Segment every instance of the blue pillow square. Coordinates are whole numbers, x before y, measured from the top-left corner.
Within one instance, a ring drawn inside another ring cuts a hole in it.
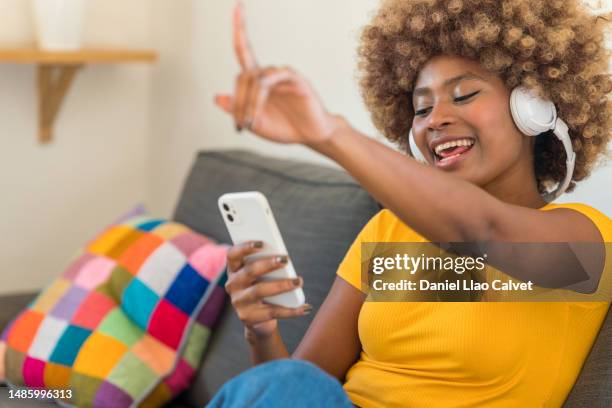
[[[179,273],[175,281],[166,294],[165,298],[187,314],[191,315],[193,311],[198,304],[205,292],[208,286],[208,281],[201,276],[190,264],[186,264]]]
[[[152,220],[142,223],[137,226],[138,229],[142,231],[149,232],[151,231],[161,224],[165,223],[165,221],[163,220],[158,219],[156,220]]]
[[[91,331],[78,326],[69,325],[57,343],[50,357],[50,361],[54,363],[62,364],[66,366],[72,366],[80,350],[82,345],[90,335]]]
[[[156,293],[152,290],[138,278],[134,278],[123,293],[122,308],[127,315],[142,329],[146,330],[150,318],[156,306],[160,300]]]

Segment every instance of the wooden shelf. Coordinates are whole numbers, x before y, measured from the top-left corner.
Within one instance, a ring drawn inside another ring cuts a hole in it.
[[[125,50],[85,49],[84,50],[56,52],[33,49],[0,49],[0,62],[7,63],[30,63],[60,65],[79,65],[93,63],[110,63],[133,62],[154,62],[157,58],[156,53],[151,51]]]
[[[102,63],[119,63],[142,62],[148,63],[156,61],[157,57],[156,53],[152,51],[109,49],[86,49],[75,51],[52,52],[35,49],[0,49],[0,63],[37,64],[38,94],[39,101],[38,106],[38,117],[39,139],[41,143],[51,142],[52,136],[52,128],[65,96],[78,70],[87,64]]]

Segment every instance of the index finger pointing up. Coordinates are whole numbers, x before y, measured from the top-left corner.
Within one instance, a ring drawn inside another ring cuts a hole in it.
[[[245,70],[255,69],[257,65],[256,61],[251,49],[247,38],[243,11],[241,3],[238,1],[234,9],[233,22],[233,39],[235,52],[242,69]]]

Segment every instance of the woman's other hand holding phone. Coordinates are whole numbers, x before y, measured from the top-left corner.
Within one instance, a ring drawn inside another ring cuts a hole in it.
[[[247,129],[260,136],[269,140],[282,143],[295,143],[314,144],[325,141],[330,138],[335,130],[342,125],[343,119],[327,112],[308,81],[290,67],[259,67],[247,39],[243,12],[241,4],[236,4],[233,17],[233,35],[234,49],[242,71],[237,75],[234,95],[224,94],[215,96],[215,104],[233,117],[237,130]]]
[[[252,241],[233,246],[229,249],[227,257],[228,279],[225,286],[226,291],[230,296],[232,305],[245,328],[245,337],[250,342],[267,339],[277,332],[277,318],[287,318],[301,316],[309,313],[312,306],[305,304],[297,308],[290,308],[264,303],[263,298],[293,290],[304,285],[301,277],[293,279],[283,279],[257,282],[257,280],[268,273],[281,268],[286,264],[288,258],[281,256],[272,256],[246,262],[245,257],[253,254],[261,249],[261,244],[256,241]]]

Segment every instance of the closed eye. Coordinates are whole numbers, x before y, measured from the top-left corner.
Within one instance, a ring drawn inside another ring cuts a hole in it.
[[[454,102],[462,102],[467,100],[478,94],[481,91],[475,91],[475,92],[465,95],[454,98]],[[426,108],[415,111],[415,115],[420,116],[426,114],[430,109],[431,111],[432,107],[427,107],[429,108]]]
[[[456,102],[458,102],[466,100],[478,94],[481,91],[475,91],[473,93],[458,97],[453,100]]]

